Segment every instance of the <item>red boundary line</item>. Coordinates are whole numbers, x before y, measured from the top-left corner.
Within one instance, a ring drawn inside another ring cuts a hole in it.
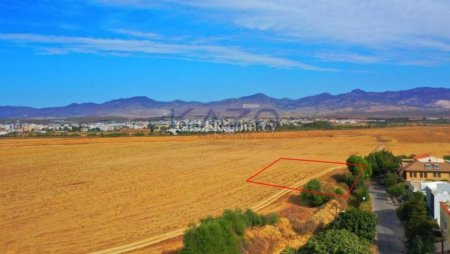
[[[338,198],[348,199],[351,193],[360,177],[362,173],[366,168],[365,164],[350,163],[344,162],[336,162],[332,161],[314,160],[306,159],[292,158],[280,157],[259,171],[255,174],[249,177],[245,182],[271,187],[284,189],[310,193],[315,194],[328,196]],[[306,189],[292,187],[281,185],[270,183],[256,181],[252,180],[257,176],[261,174],[270,168],[275,164],[282,160],[297,161],[305,162],[322,163],[334,164],[352,166],[362,166],[362,169],[356,177],[351,186],[349,190],[344,194],[338,194],[322,192],[311,190],[304,190]]]

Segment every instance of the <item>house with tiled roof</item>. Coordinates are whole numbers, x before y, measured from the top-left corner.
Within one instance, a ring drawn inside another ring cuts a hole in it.
[[[401,167],[397,171],[399,175],[403,176],[407,181],[434,181],[443,180],[445,181],[450,180],[450,163],[446,162],[442,159],[438,158],[428,155],[419,155],[421,156],[416,156],[412,162],[403,163]]]

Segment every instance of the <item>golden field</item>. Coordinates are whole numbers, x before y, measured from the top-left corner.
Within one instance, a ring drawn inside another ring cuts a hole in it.
[[[218,215],[226,208],[249,208],[280,190],[273,188],[246,183],[246,179],[279,157],[288,157],[337,161],[344,161],[351,154],[366,154],[374,150],[386,148],[397,154],[428,153],[438,156],[450,153],[450,127],[413,127],[382,129],[369,129],[334,131],[316,131],[239,134],[227,136],[157,137],[100,138],[0,139],[0,253],[82,253],[100,250],[134,242],[184,227],[207,215]],[[290,179],[288,175],[273,175],[276,181]],[[289,170],[294,178],[303,178],[296,170]],[[310,177],[316,171],[305,170],[304,177]],[[326,169],[321,167],[317,171]]]

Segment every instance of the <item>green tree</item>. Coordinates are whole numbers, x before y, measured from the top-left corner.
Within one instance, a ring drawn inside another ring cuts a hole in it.
[[[387,173],[385,176],[385,182],[386,186],[390,187],[391,186],[401,182],[403,180],[402,177],[401,177],[395,173]]]
[[[361,238],[365,239],[371,242],[374,240],[376,232],[377,219],[375,215],[372,213],[352,208],[345,212],[339,214],[335,221],[331,226],[336,229],[344,229],[349,231],[357,235]]]
[[[301,193],[300,195],[301,203],[307,206],[316,207],[322,205],[330,200],[331,199],[327,196],[316,193],[322,191],[321,183],[317,179],[313,179],[307,183],[304,189],[306,191]]]
[[[404,195],[407,191],[407,187],[406,185],[402,183],[400,183],[392,185],[387,188],[387,192],[391,195],[395,197],[399,197]]]
[[[371,164],[367,162],[367,160],[360,156],[355,155],[351,155],[347,160],[348,168],[350,172],[351,172],[353,176],[357,176],[360,175],[360,180],[362,180],[366,179],[371,176],[372,172],[372,168]],[[360,174],[360,173],[361,171],[364,171]]]
[[[357,235],[346,230],[342,229],[332,229],[324,232],[320,233],[309,240],[304,247],[299,250],[299,253],[304,254],[309,254],[313,253],[318,254],[344,254],[348,253],[355,254],[366,254],[370,253],[369,245],[368,241],[359,239]]]
[[[407,200],[401,204],[398,210],[398,217],[404,222],[405,226],[406,246],[409,253],[434,253],[434,231],[438,229],[438,226],[436,222],[428,217],[423,193],[418,192],[406,195]]]
[[[371,164],[373,171],[373,175],[377,176],[380,175],[384,174],[387,172],[395,172],[395,171],[399,166],[401,162],[400,158],[392,154],[392,152],[383,149],[383,150],[371,153],[366,157],[367,162]]]

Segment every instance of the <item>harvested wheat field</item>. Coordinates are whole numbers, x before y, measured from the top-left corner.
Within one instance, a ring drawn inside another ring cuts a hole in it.
[[[390,149],[395,153],[429,153],[438,156],[450,153],[450,127],[409,127],[403,128],[360,130],[289,132],[271,134],[264,133],[224,136],[160,137],[44,139],[0,139],[0,240],[0,252],[23,253],[82,253],[106,249],[131,243],[181,229],[207,215],[218,215],[226,208],[253,208],[262,209],[272,202],[261,202],[279,192],[279,189],[246,183],[246,179],[279,157],[287,157],[339,161],[344,161],[351,154],[366,154],[374,150],[384,148]],[[327,169],[323,167],[298,175],[298,171],[290,170],[297,179],[314,177]],[[283,175],[278,181],[290,176]],[[153,252],[150,246],[146,252]]]

